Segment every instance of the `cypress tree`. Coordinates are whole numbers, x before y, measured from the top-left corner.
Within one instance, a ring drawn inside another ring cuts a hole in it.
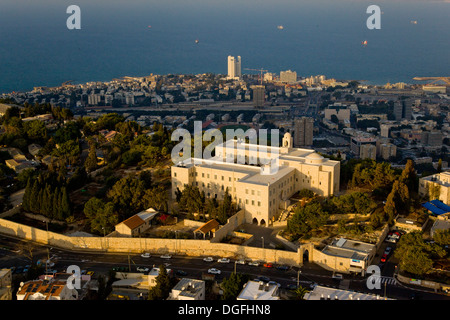
[[[58,187],[56,187],[52,195],[52,200],[51,198],[52,204],[52,217],[59,220],[60,218],[59,214],[60,210],[60,204],[59,200],[60,188]]]
[[[35,180],[32,186],[30,195],[29,200],[29,208],[31,212],[35,213],[39,213],[39,202],[38,204],[39,198],[39,185],[37,180]]]
[[[26,211],[30,211],[30,198],[32,186],[30,179],[28,179],[24,194],[22,204],[24,210]]]
[[[43,209],[42,202],[43,204],[43,202],[44,188],[40,189],[38,193],[37,204],[37,212],[35,213],[43,214],[45,215],[42,209]]]
[[[61,215],[63,219],[64,219],[70,216],[71,215],[70,200],[65,187],[62,187],[61,202]]]

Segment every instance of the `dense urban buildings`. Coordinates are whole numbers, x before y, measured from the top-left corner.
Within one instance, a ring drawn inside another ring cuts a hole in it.
[[[1,95],[0,157],[0,209],[14,219],[0,219],[0,231],[32,239],[45,245],[80,250],[103,255],[100,264],[80,258],[83,275],[106,277],[111,293],[101,299],[116,300],[158,299],[162,291],[166,300],[207,300],[228,297],[245,300],[312,299],[379,299],[386,296],[365,286],[368,268],[374,265],[384,268],[381,284],[387,291],[387,297],[406,298],[413,291],[404,272],[411,272],[433,286],[429,294],[444,296],[447,285],[427,278],[427,272],[445,272],[446,256],[437,257],[426,252],[411,257],[403,255],[403,239],[418,241],[416,250],[432,247],[440,255],[447,252],[445,238],[450,227],[448,205],[449,98],[446,93],[424,90],[423,86],[404,83],[381,86],[366,85],[354,80],[328,79],[324,76],[301,76],[292,71],[255,75],[241,74],[240,57],[231,59],[229,74],[153,75],[79,84],[68,83],[56,88],[36,87],[32,92],[17,92]],[[95,281],[90,281],[88,293],[67,288],[59,275],[65,261],[40,250],[45,259],[55,264],[51,269],[30,274],[31,261],[23,255],[23,266],[9,269],[13,261],[1,260],[0,285],[0,299],[91,299],[102,292]],[[174,163],[170,152],[178,142],[170,137],[179,128],[191,134],[199,128],[195,121],[200,121],[202,137],[209,131],[225,133],[229,129],[260,134],[265,130],[271,135],[267,149],[262,141],[252,141],[249,135],[228,138],[215,145],[212,157],[187,157],[182,161]],[[1,251],[12,256],[28,253],[23,249]],[[261,273],[278,278],[280,283],[264,278]],[[308,279],[300,272],[307,263]],[[107,261],[110,251],[117,260]],[[25,225],[31,218],[37,226]],[[351,291],[363,287],[364,294]],[[408,193],[410,202],[400,197]],[[21,285],[10,284],[10,278]],[[115,278],[107,278],[112,270]]]

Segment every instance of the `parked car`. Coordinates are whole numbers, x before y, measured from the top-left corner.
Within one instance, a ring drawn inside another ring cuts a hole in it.
[[[244,264],[242,265],[246,264],[245,260],[241,259],[239,260],[237,260],[236,263],[240,264]]]
[[[380,260],[380,261],[384,263],[385,262],[387,261],[388,255],[387,254],[383,254]]]
[[[226,258],[222,258],[218,259],[218,262],[221,263],[229,263],[230,261],[230,259]]]
[[[259,262],[257,261],[251,261],[247,264],[249,265],[254,266],[259,266]]]
[[[271,263],[264,263],[264,265],[263,266],[267,268],[273,268],[273,264]]]
[[[275,281],[269,281],[268,284],[271,285],[276,285],[277,287],[281,287],[281,284]]]
[[[279,265],[275,268],[282,271],[286,271],[289,270],[289,267],[284,265]]]
[[[150,258],[151,257],[150,253],[144,253],[140,255],[142,256],[140,257],[145,258]]]
[[[176,273],[177,276],[186,276],[187,274],[188,273],[182,270],[177,270]]]
[[[396,243],[398,242],[398,238],[391,236],[390,236],[386,238],[385,241],[391,243]]]
[[[208,273],[213,274],[221,274],[221,271],[218,269],[214,268],[210,268],[209,270],[208,268]]]
[[[124,267],[113,267],[114,268],[111,270],[115,271],[124,272],[128,270],[128,268]]]
[[[389,246],[385,248],[384,254],[389,255],[392,253],[392,247]]]
[[[167,254],[163,255],[161,255],[160,258],[165,259],[171,259],[172,256]]]
[[[203,260],[203,261],[208,262],[212,262],[215,260],[211,257],[205,257]]]
[[[255,279],[258,281],[267,282],[267,284],[270,280],[268,277],[264,276],[259,276],[259,277]]]
[[[148,272],[149,270],[149,268],[145,267],[137,267],[137,271],[142,272]]]

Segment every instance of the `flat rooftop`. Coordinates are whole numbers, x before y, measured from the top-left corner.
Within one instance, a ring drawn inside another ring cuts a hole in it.
[[[261,174],[262,168],[255,165],[249,165],[232,163],[228,163],[223,161],[210,159],[198,159],[192,158],[190,162],[184,162],[184,167],[189,168],[194,166],[198,167],[202,167],[215,170],[234,172],[245,174],[246,176],[238,180],[240,182],[251,183],[261,185],[267,185],[275,182],[286,175],[295,170],[296,169],[286,166],[279,166],[277,171],[275,169],[269,174]],[[197,161],[198,163],[194,165],[194,161]]]
[[[333,240],[331,244],[326,246],[322,251],[324,253],[329,255],[343,257],[358,260],[364,260],[368,255],[375,247],[375,245],[367,243],[351,240],[343,238]]]
[[[308,293],[306,293],[304,299],[307,300],[384,300],[385,298],[379,295],[363,293],[351,291],[332,288],[321,286],[316,286],[313,290]],[[392,300],[394,299],[388,298],[386,300]]]
[[[342,257],[357,260],[364,260],[367,256],[367,254],[363,253],[356,252],[348,249],[340,248],[327,245],[322,251],[323,253],[328,255]]]
[[[237,300],[279,300],[278,293],[278,286],[275,284],[270,284],[259,281],[249,280],[244,286],[241,292],[237,298]]]
[[[343,238],[333,240],[331,245],[339,248],[343,248],[353,250],[360,252],[368,253],[372,251],[375,247],[375,245],[368,243],[361,242]]]
[[[201,280],[191,279],[187,278],[183,278],[171,289],[176,291],[180,291],[179,295],[187,297],[194,297],[199,293],[197,292],[201,291],[205,289],[205,282]]]

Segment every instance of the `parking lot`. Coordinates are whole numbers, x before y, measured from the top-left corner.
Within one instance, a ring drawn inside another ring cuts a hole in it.
[[[374,265],[378,265],[380,268],[383,276],[391,276],[394,274],[396,266],[398,265],[399,261],[398,259],[394,257],[394,253],[398,242],[401,237],[404,233],[400,231],[392,231],[388,233],[388,234],[382,244],[378,250],[376,255],[372,263]]]

